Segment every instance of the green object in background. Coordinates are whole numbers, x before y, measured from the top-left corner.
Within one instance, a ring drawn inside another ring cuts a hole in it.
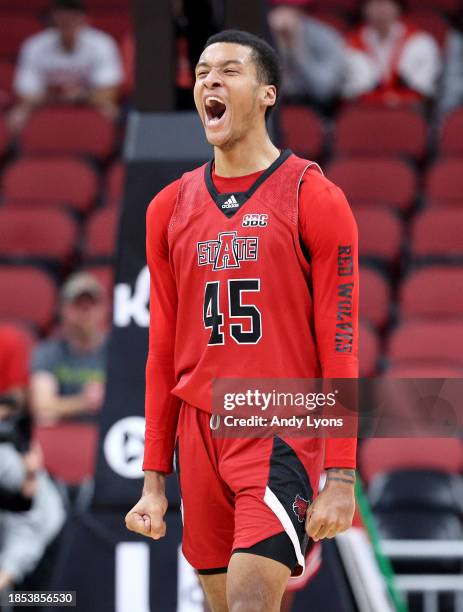
[[[395,586],[393,569],[389,560],[383,553],[381,549],[380,538],[373,515],[363,491],[359,476],[357,475],[355,486],[355,494],[362,521],[368,533],[377,563],[384,578],[390,598],[395,608],[396,612],[408,612],[408,606],[402,595]]]

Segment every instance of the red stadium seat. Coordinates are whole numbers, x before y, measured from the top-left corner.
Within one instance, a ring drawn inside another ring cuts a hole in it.
[[[440,130],[439,141],[439,148],[442,155],[458,155],[463,156],[463,108],[458,108],[447,115],[444,119]]]
[[[412,256],[416,259],[442,259],[451,260],[463,258],[463,210],[449,209],[436,209],[425,211],[417,216],[412,225],[411,242],[411,246]]]
[[[420,10],[409,11],[406,16],[408,21],[414,25],[431,34],[442,48],[445,47],[447,37],[450,27],[446,20],[437,12],[433,10],[419,9]]]
[[[374,375],[377,371],[379,355],[379,341],[377,333],[368,325],[365,323],[361,323],[359,331],[359,367],[361,376],[366,377]]]
[[[45,468],[52,476],[68,485],[77,485],[94,476],[98,438],[98,429],[94,424],[68,422],[49,426],[38,426],[35,431],[35,437],[43,450]]]
[[[14,59],[19,51],[21,45],[25,39],[40,31],[42,28],[40,21],[34,17],[29,15],[11,14],[9,9],[1,12],[0,21],[2,25],[2,34],[0,37],[0,58],[9,59]]]
[[[9,137],[4,117],[0,115],[0,157],[4,156],[7,151],[9,144]]]
[[[116,238],[119,214],[116,208],[106,208],[94,212],[88,221],[85,229],[84,248],[84,255],[86,259],[104,258],[108,258],[113,256],[115,252]]]
[[[65,212],[58,210],[31,210],[11,208],[0,209],[0,257],[13,258],[36,258],[63,261],[73,253],[77,235],[77,229],[74,221]]]
[[[359,253],[361,257],[378,259],[390,262],[395,261],[399,257],[401,246],[403,230],[402,222],[394,212],[383,208],[372,208],[361,206],[363,207],[355,207],[353,212],[357,222],[359,237]]]
[[[48,205],[66,205],[81,211],[87,210],[93,203],[97,195],[98,181],[96,174],[90,166],[81,160],[57,157],[45,158],[23,158],[13,163],[3,172],[3,195],[11,204],[15,202]]]
[[[363,266],[360,271],[360,300],[359,311],[361,319],[370,322],[373,326],[381,327],[385,325],[389,316],[390,292],[390,288],[383,275],[375,270]]]
[[[44,272],[36,268],[25,266],[20,267],[12,266],[0,266],[0,319],[15,320],[20,322],[29,323],[43,330],[47,329],[53,320],[56,300],[56,288],[50,277]]]
[[[362,105],[348,108],[340,115],[336,125],[334,140],[334,147],[336,155],[404,155],[414,158],[420,158],[425,154],[426,148],[427,127],[423,118],[418,112],[405,108],[392,108]]]
[[[112,153],[115,139],[115,129],[113,123],[96,110],[90,108],[74,107],[68,108],[48,107],[36,111],[26,125],[21,137],[21,144],[23,152],[27,154],[60,154],[87,155],[100,159],[104,159]]]
[[[127,31],[131,30],[132,24],[130,17],[130,13],[127,11],[114,11],[106,10],[96,11],[92,10],[88,15],[90,25],[109,34],[118,41],[122,41],[121,40]]]
[[[463,174],[462,170],[463,164],[463,157],[439,159],[428,171],[426,177],[426,194],[428,201],[431,206],[454,206],[459,207],[463,201]]]
[[[312,159],[316,159],[321,155],[324,144],[324,140],[323,125],[320,119],[311,109],[301,106],[282,106],[280,114],[281,127],[284,145],[289,148],[295,153]]]
[[[13,98],[13,81],[15,68],[13,63],[9,61],[5,60],[0,60],[0,108],[6,108],[11,105]]]
[[[461,6],[461,0],[407,0],[407,6],[412,10],[419,10],[426,9],[438,11],[443,11],[449,13],[453,13],[457,11]]]
[[[50,4],[49,0],[14,0],[14,11],[27,11],[36,14],[40,11],[49,8]],[[12,0],[0,0],[0,9],[7,9],[10,13],[12,10]]]
[[[443,266],[430,266],[415,271],[403,282],[400,292],[400,313],[403,318],[425,317],[447,319],[451,317],[459,317],[463,322],[463,267]]]
[[[463,445],[461,440],[453,438],[371,438],[364,441],[359,448],[359,464],[362,476],[368,484],[376,475],[396,470],[413,469],[424,469],[437,470],[448,473],[460,473],[463,469]]]
[[[388,355],[394,362],[410,360],[419,361],[436,364],[440,362],[445,366],[453,364],[457,366],[463,365],[463,354],[461,348],[463,344],[463,322],[457,323],[446,321],[410,321],[402,324],[392,333],[389,340]]]
[[[340,158],[331,163],[327,171],[327,177],[342,188],[351,204],[377,206],[386,205],[406,210],[413,205],[416,196],[417,182],[415,173],[408,164],[398,159],[372,159],[368,157]]]
[[[122,203],[126,173],[126,168],[124,162],[118,161],[111,166],[106,175],[105,184],[105,192],[104,197],[107,205],[118,205]]]

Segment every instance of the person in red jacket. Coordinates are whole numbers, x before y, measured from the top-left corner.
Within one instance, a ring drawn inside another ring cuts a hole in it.
[[[358,374],[358,276],[356,223],[342,191],[322,175],[317,165],[276,147],[270,140],[265,121],[278,99],[280,70],[277,54],[266,42],[250,34],[231,30],[210,37],[196,67],[195,103],[209,143],[214,146],[214,159],[164,188],[149,205],[147,216],[147,255],[151,282],[149,352],[146,369],[145,479],[141,499],[125,517],[128,529],[157,540],[165,535],[165,476],[172,471],[175,447],[184,521],[183,553],[197,571],[213,612],[247,610],[278,611],[289,577],[303,572],[307,549],[322,538],[331,538],[349,527],[353,518],[356,456],[356,438],[318,438],[286,436],[228,438],[213,435],[218,416],[212,413],[212,381],[221,378],[356,378]],[[327,471],[327,483],[318,495],[319,476],[323,466]]]
[[[401,0],[365,0],[364,5],[364,23],[347,38],[346,75],[343,94],[345,98],[391,105],[420,102],[435,95],[440,69],[440,54],[438,46],[433,37],[407,21],[401,16],[402,4]]]

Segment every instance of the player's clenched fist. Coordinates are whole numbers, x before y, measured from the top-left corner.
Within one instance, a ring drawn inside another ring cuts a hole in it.
[[[331,538],[346,530],[351,526],[355,508],[355,497],[354,493],[355,471],[349,469],[333,468],[328,470],[328,474],[325,486],[308,510],[306,520],[306,534],[315,541],[325,538]]]
[[[157,540],[164,536],[166,532],[166,524],[164,520],[164,516],[167,510],[168,504],[166,497],[162,494],[149,493],[143,495],[136,505],[129,511],[125,518],[126,526],[129,530]]]

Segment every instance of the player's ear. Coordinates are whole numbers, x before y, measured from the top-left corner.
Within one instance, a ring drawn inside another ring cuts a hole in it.
[[[266,85],[262,87],[262,101],[263,105],[267,107],[274,106],[276,102],[277,95],[277,91],[275,85]]]

